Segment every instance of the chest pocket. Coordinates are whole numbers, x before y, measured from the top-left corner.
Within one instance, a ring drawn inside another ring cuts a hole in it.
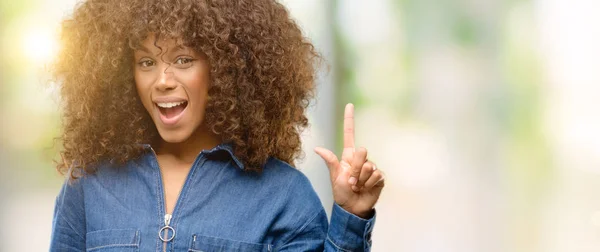
[[[139,251],[140,235],[139,230],[131,229],[113,229],[111,230],[103,230],[88,232],[86,235],[86,251],[91,252],[135,252]]]
[[[261,252],[268,252],[272,251],[272,246],[269,244],[261,244],[244,242],[224,239],[215,237],[196,235],[195,233],[192,237],[192,240],[190,248],[188,252],[215,252],[228,251]]]

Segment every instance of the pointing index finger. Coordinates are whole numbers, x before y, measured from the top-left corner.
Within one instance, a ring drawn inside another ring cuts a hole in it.
[[[354,106],[352,103],[348,103],[345,107],[344,116],[344,148],[342,158],[348,160],[350,160],[345,158],[351,158],[355,148],[354,141]]]

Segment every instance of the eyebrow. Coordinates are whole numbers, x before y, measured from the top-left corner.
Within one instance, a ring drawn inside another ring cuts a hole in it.
[[[143,45],[141,45],[139,46],[141,47],[136,50],[140,50],[147,53],[152,54],[150,50]],[[178,47],[177,45],[173,51],[170,52],[173,53],[171,52],[176,52],[187,49],[182,45],[178,45]]]

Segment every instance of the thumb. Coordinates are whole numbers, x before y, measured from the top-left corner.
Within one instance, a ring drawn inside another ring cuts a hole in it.
[[[339,169],[340,164],[337,157],[336,156],[333,152],[325,148],[321,147],[316,147],[314,150],[325,162],[330,172],[330,174],[332,181],[334,180],[337,175],[338,167]]]

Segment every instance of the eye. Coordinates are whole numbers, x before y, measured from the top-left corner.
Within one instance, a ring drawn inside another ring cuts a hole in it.
[[[176,59],[174,63],[178,68],[187,68],[191,67],[192,63],[195,59],[191,58],[184,57],[180,57]]]
[[[175,63],[178,64],[185,64],[190,63],[194,60],[190,58],[178,58]]]
[[[143,68],[147,68],[151,67],[155,65],[155,62],[149,59],[144,59],[139,62],[138,63],[139,66]]]

